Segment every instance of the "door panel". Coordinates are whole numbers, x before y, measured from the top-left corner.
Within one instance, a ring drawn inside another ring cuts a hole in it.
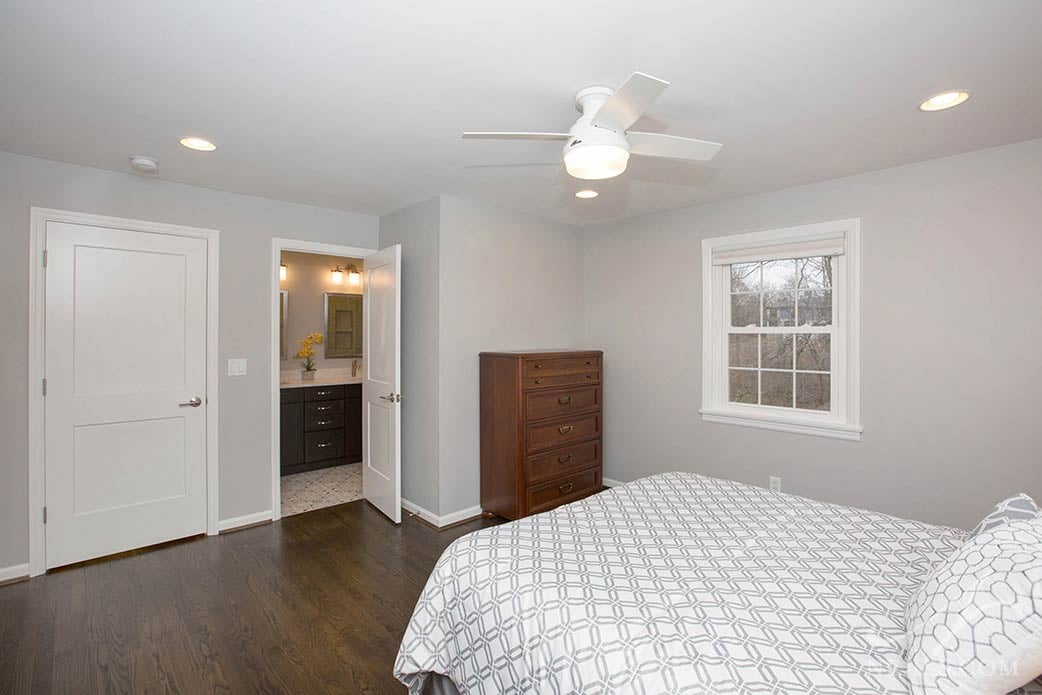
[[[206,525],[206,240],[49,221],[47,231],[45,375],[47,379],[45,443],[46,565],[52,567],[205,532]],[[198,407],[179,407],[196,396],[201,402]]]
[[[400,288],[401,246],[395,245],[371,255],[365,259],[365,290],[363,318],[364,355],[366,378],[363,384],[363,491],[365,498],[396,523],[401,522],[400,393],[400,323],[401,301]]]

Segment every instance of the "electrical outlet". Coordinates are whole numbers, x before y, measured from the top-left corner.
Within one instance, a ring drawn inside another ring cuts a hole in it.
[[[247,362],[246,358],[236,358],[228,360],[228,370],[227,372],[228,376],[242,376],[247,374]]]
[[[769,479],[769,486],[771,492],[781,493],[781,478],[779,477],[771,476]]]

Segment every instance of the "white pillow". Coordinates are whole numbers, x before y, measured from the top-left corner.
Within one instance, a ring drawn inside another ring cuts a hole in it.
[[[908,676],[914,695],[1004,695],[1042,675],[1042,517],[1032,520],[1012,521],[984,532],[972,538],[936,568],[912,598],[906,612]]]

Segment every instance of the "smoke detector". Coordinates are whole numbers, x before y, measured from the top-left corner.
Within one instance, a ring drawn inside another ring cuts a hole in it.
[[[151,175],[157,174],[159,166],[158,161],[152,157],[142,156],[133,156],[129,157],[131,168],[135,171],[142,174]]]

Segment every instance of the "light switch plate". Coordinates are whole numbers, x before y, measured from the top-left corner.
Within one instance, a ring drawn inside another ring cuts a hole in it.
[[[246,358],[232,358],[228,360],[228,376],[242,376],[247,374],[247,362]]]

